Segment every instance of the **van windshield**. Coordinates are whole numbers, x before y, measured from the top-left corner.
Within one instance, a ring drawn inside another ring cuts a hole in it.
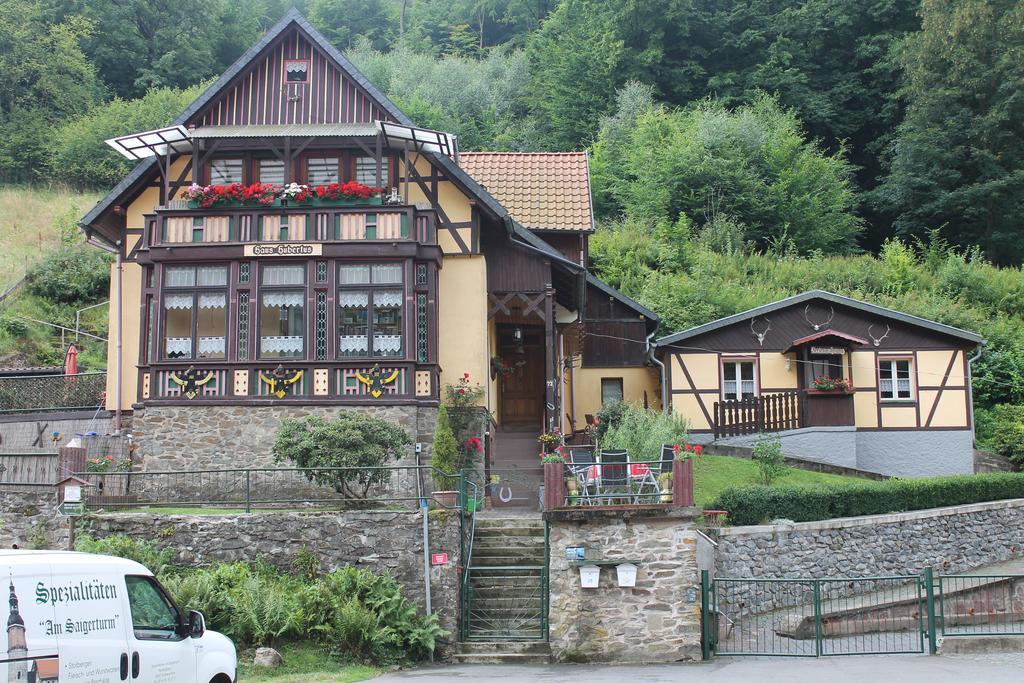
[[[140,576],[126,576],[126,582],[135,636],[140,639],[175,639],[180,637],[178,632],[179,614],[177,609],[152,577]]]

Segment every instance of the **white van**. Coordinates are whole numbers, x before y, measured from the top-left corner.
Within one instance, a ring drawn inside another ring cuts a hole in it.
[[[152,574],[138,562],[107,556],[55,551],[0,550],[0,592],[7,597],[6,636],[0,646],[0,681],[34,683],[114,683],[125,681],[136,683],[233,683],[236,679],[236,651],[230,639],[206,629],[201,613],[184,614]],[[5,612],[0,602],[0,622]]]

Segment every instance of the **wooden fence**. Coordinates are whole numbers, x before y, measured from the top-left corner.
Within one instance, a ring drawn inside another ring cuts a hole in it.
[[[799,428],[805,425],[802,413],[803,407],[797,391],[788,391],[746,399],[715,402],[714,407],[715,422],[714,427],[715,438],[765,432],[775,432]]]
[[[18,490],[16,486],[31,487],[43,485],[52,485],[58,481],[58,471],[59,457],[57,453],[9,454],[0,454],[0,485],[3,485],[3,491]]]

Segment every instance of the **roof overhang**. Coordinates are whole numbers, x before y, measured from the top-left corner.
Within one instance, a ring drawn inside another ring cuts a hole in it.
[[[821,300],[845,306],[868,313],[881,316],[963,340],[971,345],[984,344],[984,338],[975,333],[880,306],[822,290],[811,290],[784,299],[729,316],[658,339],[655,343],[658,346],[668,346],[736,323],[745,321],[797,304],[815,300]]]
[[[296,124],[274,125],[232,125],[196,127],[191,134],[193,138],[201,139],[248,138],[315,137],[376,137],[378,130],[374,123],[334,123],[332,124]]]
[[[191,144],[189,131],[183,125],[174,125],[169,127],[121,136],[105,140],[105,143],[129,160],[139,160],[187,151],[191,148]]]
[[[868,344],[867,340],[855,336],[838,330],[826,329],[793,341],[782,353],[788,353],[793,351],[798,348],[812,344],[816,342],[822,342],[828,340],[837,340],[838,345],[844,349],[848,349],[853,346],[862,346]]]
[[[405,124],[378,120],[375,125],[383,137],[385,146],[395,149],[406,149],[419,152],[429,152],[451,157],[458,157],[457,137],[445,132],[417,127]]]

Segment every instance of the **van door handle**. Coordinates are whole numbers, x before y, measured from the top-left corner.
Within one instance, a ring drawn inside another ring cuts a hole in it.
[[[134,652],[132,655],[132,677],[133,679],[138,677],[140,673],[140,657],[138,652]]]
[[[122,653],[120,657],[120,680],[127,680],[129,671],[129,661],[127,653]]]

